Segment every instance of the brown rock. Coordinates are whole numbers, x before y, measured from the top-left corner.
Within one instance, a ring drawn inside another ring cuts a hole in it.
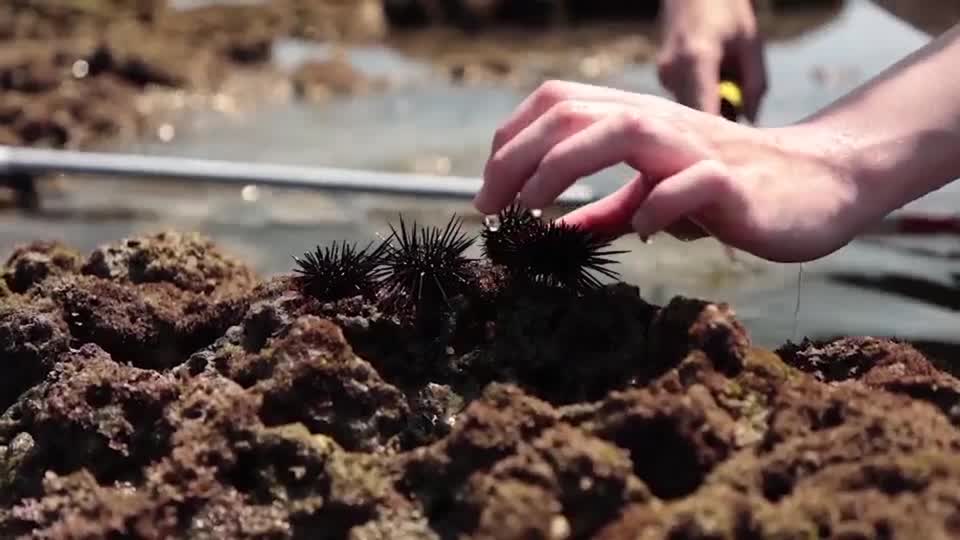
[[[11,421],[2,430],[0,445],[11,445],[17,437],[29,436],[34,447],[28,456],[13,465],[16,470],[12,485],[1,490],[6,497],[35,495],[46,471],[52,470],[65,475],[85,467],[103,481],[136,480],[141,473],[140,468],[168,451],[172,426],[163,419],[164,408],[177,397],[178,392],[172,380],[158,373],[116,364],[104,351],[93,345],[86,345],[74,353],[67,354],[42,384],[35,386],[18,399],[5,416]]]
[[[3,374],[0,378],[0,411],[5,410],[25,391],[42,380],[69,348],[70,338],[68,327],[53,302],[42,299],[26,302],[16,296],[0,298],[0,368]]]
[[[33,285],[53,276],[78,273],[82,259],[78,253],[57,242],[36,242],[28,245],[19,247],[13,251],[4,266],[2,276],[11,291],[19,293],[24,293]]]
[[[251,270],[223,252],[208,239],[196,234],[183,234],[169,231],[147,236],[126,239],[121,243],[103,246],[94,251],[83,266],[83,273],[107,279],[138,284],[162,282],[171,283],[183,290],[211,295],[238,290],[247,291],[255,284],[255,276]]]
[[[285,335],[271,340],[262,354],[248,359],[243,379],[262,379],[253,386],[252,391],[264,399],[260,416],[267,425],[274,425],[301,422],[313,432],[327,434],[347,449],[361,451],[382,451],[399,443],[396,438],[408,421],[409,409],[402,393],[394,387],[384,382],[368,363],[356,357],[344,339],[340,329],[328,321],[308,316],[297,320]]]

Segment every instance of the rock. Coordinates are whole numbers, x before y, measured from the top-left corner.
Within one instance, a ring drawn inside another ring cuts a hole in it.
[[[5,263],[2,276],[11,291],[19,293],[24,293],[32,286],[50,277],[78,273],[82,260],[80,254],[57,242],[37,242],[16,248]]]

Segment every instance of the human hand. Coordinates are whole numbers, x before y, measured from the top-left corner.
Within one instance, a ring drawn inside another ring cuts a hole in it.
[[[713,114],[720,114],[718,91],[721,73],[730,73],[743,90],[745,116],[753,123],[756,119],[761,101],[767,89],[767,82],[763,43],[758,33],[751,0],[665,0],[663,4],[663,42],[657,58],[660,81],[680,103]]]
[[[614,193],[564,216],[562,220],[608,236],[620,236],[634,230],[644,238],[664,229],[691,237],[713,236],[724,243],[774,261],[791,262],[814,259],[844,246],[870,217],[855,204],[859,189],[853,179],[847,142],[809,124],[773,129],[761,129],[742,125],[653,96],[636,94],[602,87],[563,82],[547,82],[529,96],[497,131],[484,175],[484,185],[474,201],[478,210],[488,215],[497,212],[517,199],[530,208],[544,208],[578,179],[624,162],[640,173]]]

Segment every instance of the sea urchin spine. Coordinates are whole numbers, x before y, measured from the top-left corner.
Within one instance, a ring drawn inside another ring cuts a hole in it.
[[[298,266],[294,271],[299,274],[298,278],[306,293],[322,301],[332,301],[362,294],[371,295],[376,291],[378,283],[384,272],[381,263],[383,255],[386,250],[386,243],[381,243],[371,251],[373,244],[369,244],[366,248],[358,250],[356,246],[343,241],[323,248],[319,246],[312,252],[304,253],[303,258],[293,257]]]
[[[419,227],[415,222],[409,230],[401,216],[398,230],[391,225],[392,239],[397,242],[389,244],[383,259],[387,271],[384,279],[385,291],[401,304],[413,303],[429,305],[438,300],[448,303],[450,298],[464,291],[469,281],[470,260],[464,255],[475,239],[463,233],[461,220],[454,215],[445,227]]]

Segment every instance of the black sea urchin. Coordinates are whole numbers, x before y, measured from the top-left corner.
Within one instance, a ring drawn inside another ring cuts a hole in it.
[[[298,266],[294,271],[299,274],[298,278],[306,293],[322,301],[332,301],[362,294],[366,295],[374,292],[378,281],[384,272],[381,266],[381,259],[386,249],[386,242],[382,243],[372,250],[373,243],[362,249],[357,249],[356,245],[344,241],[322,248],[318,245],[313,252],[305,253],[302,259],[293,257]]]
[[[482,234],[484,255],[493,263],[503,265],[509,264],[517,244],[521,241],[521,237],[537,230],[541,224],[540,220],[529,210],[517,203],[515,203],[500,211],[496,216],[491,216],[495,223],[487,223]]]
[[[621,254],[626,252],[607,249],[612,242],[597,237],[582,228],[560,222],[546,222],[536,219],[518,234],[506,236],[504,240],[504,264],[516,280],[566,288],[580,292],[602,286],[596,274],[615,279],[619,278],[619,273],[606,267],[615,262],[610,256]]]
[[[449,298],[463,291],[469,280],[470,260],[463,254],[472,244],[475,239],[463,233],[461,220],[454,215],[445,227],[418,227],[416,222],[409,230],[401,216],[398,230],[391,225],[392,237],[397,244],[390,243],[383,258],[387,272],[384,280],[386,292],[401,303],[415,302],[428,304],[437,300],[448,302]]]

